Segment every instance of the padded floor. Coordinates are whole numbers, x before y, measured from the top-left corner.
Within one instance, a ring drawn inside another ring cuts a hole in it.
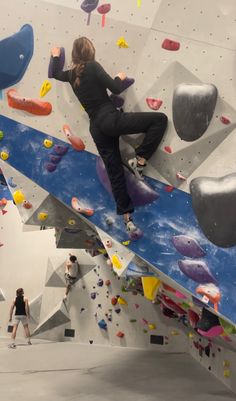
[[[21,344],[15,349],[7,349],[7,339],[2,339],[0,343],[0,377],[1,399],[5,401],[14,401],[21,398],[25,401],[73,401],[77,400],[86,401],[181,401],[185,399],[193,401],[226,401],[235,400],[235,396],[189,356],[185,354],[169,354],[131,349],[111,348],[92,345],[80,345],[72,342],[60,343],[51,343],[34,339],[32,346],[27,346],[24,341],[17,341]]]

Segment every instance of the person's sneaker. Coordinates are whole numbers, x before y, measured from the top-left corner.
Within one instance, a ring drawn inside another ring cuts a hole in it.
[[[12,343],[8,345],[8,349],[9,348],[15,349],[16,347],[15,343]]]
[[[32,343],[29,339],[27,343],[28,345],[32,345]]]
[[[67,295],[64,295],[63,297],[63,301],[67,301]]]
[[[136,178],[140,180],[144,180],[143,171],[143,170],[145,166],[139,164],[137,159],[135,156],[135,158],[128,160],[128,164],[130,168],[136,177]]]
[[[137,227],[133,222],[134,221],[130,220],[129,221],[125,223],[126,227],[128,233],[132,233],[136,231],[137,231],[138,228]]]

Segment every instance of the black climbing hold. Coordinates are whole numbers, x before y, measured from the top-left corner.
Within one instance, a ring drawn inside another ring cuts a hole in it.
[[[207,238],[214,244],[220,247],[228,248],[236,245],[236,215],[235,211],[236,197],[236,174],[234,173],[220,178],[200,177],[192,180],[190,184],[190,190],[192,198],[192,205],[200,227]]]
[[[216,326],[220,326],[220,324],[218,316],[214,315],[212,312],[205,308],[203,308],[202,313],[201,319],[198,322],[196,327],[201,330],[206,332],[210,330],[212,328]]]
[[[217,99],[217,88],[211,84],[179,84],[174,91],[172,107],[173,113],[173,122],[178,136],[183,140],[190,142],[194,141],[200,138],[208,128],[214,113]]]

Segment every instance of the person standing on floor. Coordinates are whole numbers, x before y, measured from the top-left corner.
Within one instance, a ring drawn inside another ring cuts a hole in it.
[[[24,296],[24,292],[23,288],[18,288],[16,291],[16,298],[14,299],[12,304],[10,310],[9,322],[13,322],[13,329],[11,337],[12,338],[12,342],[9,346],[9,348],[16,348],[15,340],[18,327],[19,323],[21,322],[24,328],[25,333],[27,340],[28,345],[31,345],[30,337],[30,333],[28,325],[28,320],[30,316],[29,309],[29,304],[28,299]],[[14,309],[15,309],[14,319],[12,320]]]
[[[63,299],[66,300],[67,300],[67,296],[72,287],[75,283],[77,279],[79,271],[79,266],[78,261],[76,256],[74,255],[69,254],[69,259],[66,263],[65,273],[66,287],[66,291]]]
[[[65,82],[69,82],[75,94],[88,115],[90,120],[90,132],[95,143],[99,154],[104,162],[110,181],[114,198],[116,203],[118,215],[123,215],[127,231],[130,233],[136,232],[137,228],[132,219],[131,215],[134,211],[134,207],[127,190],[126,183],[119,146],[119,137],[125,135],[144,133],[145,135],[143,141],[139,147],[135,150],[136,156],[128,161],[129,167],[139,179],[143,180],[143,170],[146,165],[146,161],[153,155],[160,143],[163,137],[167,126],[168,120],[167,116],[163,113],[155,112],[149,112],[127,113],[116,109],[108,95],[107,88],[114,94],[120,94],[123,90],[123,82],[126,78],[126,74],[122,72],[118,73],[114,79],[110,77],[99,63],[95,61],[95,49],[91,41],[85,37],[80,37],[74,41],[72,51],[72,68],[66,71],[61,71],[59,62],[60,52],[60,47],[52,47],[51,54],[53,58],[52,74],[55,79]]]

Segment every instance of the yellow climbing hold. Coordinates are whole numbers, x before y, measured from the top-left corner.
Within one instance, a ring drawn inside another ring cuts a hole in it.
[[[125,39],[123,38],[125,37],[120,37],[117,42],[117,45],[121,48],[127,48],[129,47]]]
[[[76,224],[76,223],[75,219],[69,219],[68,222],[68,224],[72,226]]]
[[[44,212],[40,212],[38,215],[38,220],[43,221],[45,221],[48,217],[48,213]]]
[[[1,159],[5,161],[6,160],[9,158],[9,153],[5,151],[2,151],[0,155],[1,155]]]
[[[224,360],[223,363],[223,367],[229,367],[230,365],[230,364],[229,360]]]
[[[151,330],[155,330],[156,329],[156,325],[154,324],[148,324],[149,329]]]
[[[106,254],[107,253],[106,249],[102,248],[98,248],[98,252],[101,254]]]
[[[13,199],[16,205],[19,204],[23,203],[23,202],[25,199],[25,197],[22,191],[20,190],[16,190],[13,194]]]
[[[112,264],[116,269],[120,269],[122,268],[122,264],[119,258],[115,253],[113,256],[112,254],[111,260]]]
[[[176,336],[180,334],[177,330],[172,330],[171,333],[172,336]]]
[[[155,299],[156,295],[158,289],[161,284],[161,280],[156,277],[142,277],[142,283],[143,287],[144,295],[147,299],[152,301]]]
[[[194,337],[194,334],[192,333],[188,333],[188,336],[190,339]]]
[[[224,377],[229,378],[230,377],[230,373],[231,373],[229,369],[225,369],[227,370],[224,370]]]
[[[126,305],[124,306],[128,305],[127,301],[123,298],[122,297],[118,297],[118,303],[121,305]]]
[[[52,87],[51,83],[47,80],[45,80],[41,86],[40,91],[40,97],[44,97],[51,89]]]
[[[120,242],[123,244],[121,245],[127,246],[132,242],[129,240],[127,241]]]
[[[45,139],[43,143],[46,148],[51,148],[53,145],[53,141],[49,139]]]

